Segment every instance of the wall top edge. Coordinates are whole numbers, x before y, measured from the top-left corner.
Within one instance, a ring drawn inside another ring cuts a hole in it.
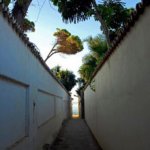
[[[11,27],[16,33],[18,37],[19,37],[22,42],[23,40],[23,42],[34,56],[38,59],[41,64],[45,69],[53,78],[65,91],[68,95],[70,95],[69,91],[67,91],[65,87],[63,85],[53,74],[47,64],[46,64],[41,56],[38,48],[34,43],[30,42],[28,36],[27,38],[27,34],[25,34],[21,28],[21,27],[16,20],[9,11],[8,7],[3,3],[3,0],[0,0],[0,15],[4,16],[3,17]]]
[[[91,77],[89,81],[85,86],[83,89],[84,92],[85,90],[88,86],[99,71],[102,67],[108,60],[113,53],[117,48],[120,43],[124,40],[128,33],[130,33],[132,28],[136,25],[134,24],[137,23],[139,19],[139,18],[143,13],[144,15],[145,10],[149,5],[150,7],[150,0],[142,0],[142,1],[136,4],[136,8],[135,9],[132,13],[129,19],[128,18],[128,22],[126,22],[122,29],[118,34],[111,44],[111,46],[108,50],[103,59],[102,62],[99,63],[96,68]]]

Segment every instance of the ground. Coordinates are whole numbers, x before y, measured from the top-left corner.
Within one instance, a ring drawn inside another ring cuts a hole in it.
[[[88,127],[83,119],[72,119],[65,122],[56,139],[51,147],[51,150],[102,150],[99,146],[94,138],[91,133]]]

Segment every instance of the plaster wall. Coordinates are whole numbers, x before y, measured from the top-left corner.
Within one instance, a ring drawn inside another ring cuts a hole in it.
[[[0,150],[10,149],[13,150],[41,150],[43,145],[47,143],[51,144],[57,133],[64,119],[68,118],[69,114],[68,105],[69,107],[69,94],[65,90],[45,69],[41,64],[37,58],[36,58],[13,30],[6,20],[5,20],[0,13]]]
[[[124,40],[120,43],[116,50],[109,58],[96,75],[93,80],[95,80],[94,84],[95,84],[96,91],[91,90],[90,85],[85,90],[85,118],[90,128],[97,140],[104,150],[150,150],[150,84],[150,8],[148,7],[135,25],[127,35]]]

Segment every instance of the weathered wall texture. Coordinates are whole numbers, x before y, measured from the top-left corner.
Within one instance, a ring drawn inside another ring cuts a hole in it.
[[[12,29],[12,28],[4,18],[0,14],[0,150],[8,149],[15,150],[41,150],[43,144],[52,142],[58,131],[61,126],[63,120],[68,117],[69,100],[69,96],[67,92],[62,87],[45,69],[37,59],[20,39]]]
[[[116,50],[109,58],[99,71],[94,78],[95,82],[96,91],[95,92],[91,90],[89,85],[85,90],[85,117],[88,124],[94,135],[104,150],[150,150],[150,8],[148,7],[135,25],[127,35],[123,41],[119,45]]]

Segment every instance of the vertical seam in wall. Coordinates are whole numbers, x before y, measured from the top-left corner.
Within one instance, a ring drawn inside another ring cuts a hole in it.
[[[25,114],[25,136],[28,137],[29,137],[29,133],[30,123],[30,114],[29,116],[30,112],[29,97],[29,88],[30,90],[29,86],[26,91],[26,101],[25,108],[26,106],[25,111],[26,111]]]

